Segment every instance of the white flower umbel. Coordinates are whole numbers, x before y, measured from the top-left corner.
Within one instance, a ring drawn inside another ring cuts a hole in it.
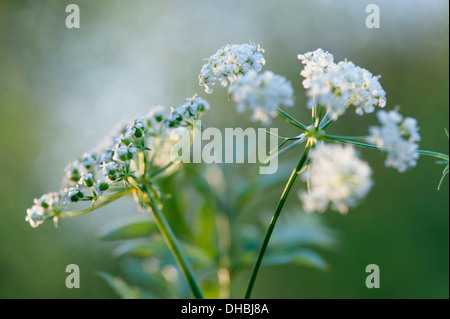
[[[284,77],[277,75],[270,71],[266,71],[258,74],[255,70],[251,70],[244,75],[239,75],[236,81],[228,88],[233,100],[237,103],[237,111],[242,112],[247,109],[253,110],[252,120],[262,122],[264,125],[270,123],[270,118],[277,115],[276,107],[282,106],[292,106],[294,103],[293,95],[294,91],[290,82]]]
[[[381,126],[369,127],[370,136],[366,139],[369,143],[373,144],[387,152],[387,157],[385,163],[386,166],[395,168],[400,172],[404,172],[410,167],[414,167],[417,163],[419,156],[417,152],[420,139],[420,134],[418,133],[417,120],[413,118],[408,117],[404,119],[398,112],[394,110],[388,112],[381,110],[376,113]]]
[[[107,190],[113,190],[114,194],[106,195],[106,198],[128,190],[130,186],[130,179],[141,179],[149,180],[175,171],[180,165],[171,165],[170,154],[171,146],[176,142],[170,140],[171,131],[182,126],[192,130],[194,120],[198,120],[202,113],[209,108],[209,102],[195,95],[181,106],[175,109],[170,114],[165,107],[156,107],[143,117],[137,118],[130,122],[121,122],[112,133],[100,143],[95,152],[86,153],[80,158],[69,164],[66,168],[66,174],[63,184],[64,190],[58,193],[49,193],[35,200],[35,205],[27,211],[26,221],[30,222],[31,226],[36,227],[48,218],[63,216],[60,213],[66,210],[68,205],[78,205],[81,201],[90,206],[92,210]],[[154,174],[155,170],[159,174]]]
[[[371,175],[371,169],[368,164],[360,159],[352,146],[348,145],[332,144],[319,144],[310,151],[310,167],[302,175],[302,179],[309,182],[310,187],[309,191],[303,191],[299,193],[305,212],[311,212],[315,211],[324,212],[330,205],[332,209],[344,214],[348,212],[349,207],[354,207],[363,198],[367,195],[372,186]]]
[[[310,109],[316,106],[324,106],[327,110],[331,119],[336,120],[351,105],[356,106],[356,113],[360,115],[373,112],[376,106],[383,107],[386,105],[385,92],[382,88],[379,82],[379,76],[374,76],[367,70],[355,65],[351,62],[347,61],[342,61],[336,64],[333,60],[333,55],[320,49],[313,52],[309,52],[303,55],[298,55],[299,60],[306,65],[300,74],[304,77],[303,85],[307,92],[308,100],[307,105]]]
[[[265,64],[265,60],[262,54],[264,51],[260,46],[252,42],[240,45],[234,44],[228,44],[220,49],[213,55],[207,59],[204,60],[208,61],[203,66],[199,75],[199,82],[200,86],[204,86],[206,93],[211,93],[214,91],[210,88],[218,81],[222,87],[226,87],[229,81],[230,84],[234,82],[239,74],[244,74],[253,69],[257,72],[261,70],[263,65]]]

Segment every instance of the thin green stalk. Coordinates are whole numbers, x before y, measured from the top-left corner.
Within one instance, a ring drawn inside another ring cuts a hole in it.
[[[129,189],[118,193],[103,197],[98,198],[100,199],[104,198],[105,200],[95,205],[88,208],[76,211],[69,211],[62,213],[56,216],[61,218],[68,217],[72,217],[82,215],[93,211],[94,210],[106,205],[113,201],[130,193],[131,193],[132,189]]]
[[[337,142],[345,144],[349,144],[361,147],[385,151],[389,149],[382,148],[372,145],[364,143],[358,142],[358,140],[361,140],[361,137],[346,137],[327,135],[323,135],[322,139],[334,142]],[[423,155],[432,157],[447,161],[449,160],[449,156],[441,153],[431,151],[423,150],[419,150],[415,151],[420,155]]]
[[[292,187],[298,175],[305,163],[307,159],[309,150],[311,145],[308,143],[297,165],[293,171],[287,183],[279,201],[275,212],[273,216],[266,234],[262,245],[255,265],[251,276],[245,296],[245,299],[249,299],[251,295],[252,291],[260,266],[271,236],[276,224],[278,218],[281,212],[285,202]]]
[[[421,155],[424,155],[441,159],[445,161],[447,161],[449,160],[449,156],[444,154],[431,151],[423,150],[418,150],[417,153]]]
[[[344,139],[338,136],[326,135],[322,136],[322,139],[333,142],[336,142],[344,144],[349,144],[361,147],[373,149],[382,150],[384,150],[376,146],[368,144],[350,140],[348,139]]]
[[[279,108],[276,108],[277,111],[281,118],[282,118],[287,122],[301,129],[302,131],[307,132],[308,132],[308,128],[303,124],[285,112]]]
[[[183,253],[179,244],[166,219],[159,207],[155,199],[147,187],[143,186],[143,191],[148,195],[149,199],[149,204],[156,221],[157,225],[170,249],[177,262],[181,268],[185,276],[194,295],[198,299],[203,299],[204,297],[202,292],[196,280],[192,270],[189,265],[187,259]]]

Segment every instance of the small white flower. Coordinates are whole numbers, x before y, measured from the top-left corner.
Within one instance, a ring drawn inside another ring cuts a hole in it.
[[[307,92],[308,99],[307,106],[311,108],[316,105],[324,106],[327,110],[331,118],[335,121],[351,105],[356,106],[356,113],[360,115],[373,112],[376,105],[383,108],[386,104],[385,93],[379,82],[379,76],[374,76],[368,71],[348,61],[342,61],[337,64],[333,62],[333,56],[329,53],[319,49],[316,51],[297,56],[305,66],[300,74],[304,77],[303,85]]]
[[[113,161],[106,163],[106,162],[101,164],[101,166],[103,177],[104,180],[111,184],[118,178],[118,174],[122,171],[124,167],[124,163],[122,162],[118,162]]]
[[[84,171],[81,175],[80,179],[78,183],[80,185],[84,185],[88,187],[92,187],[94,183],[93,180],[93,174],[91,173],[85,174]]]
[[[303,207],[306,212],[314,212],[312,211],[324,212],[330,204],[332,209],[336,210],[343,214],[348,212],[349,207],[354,207],[363,198],[367,195],[372,186],[371,175],[371,170],[368,164],[360,159],[357,155],[353,147],[349,145],[344,146],[337,144],[320,144],[310,151],[309,155],[311,162],[309,169],[302,174],[302,179],[310,182],[310,190],[300,192],[299,196],[303,204]]]
[[[116,145],[114,150],[113,159],[114,161],[118,161],[125,162],[130,160],[134,158],[134,154],[137,152],[137,148],[130,142],[128,144],[124,144],[126,137],[122,136],[119,140],[120,140]]]
[[[303,77],[307,78],[311,77],[315,73],[325,69],[334,65],[334,58],[332,54],[325,52],[320,48],[315,51],[309,52],[304,54],[300,54],[296,57],[305,65],[304,69],[300,73]]]
[[[102,196],[103,192],[104,192],[109,188],[109,184],[111,184],[105,179],[100,179],[99,181],[98,179],[96,184],[95,182],[94,189],[98,196]]]
[[[117,167],[117,162],[112,161],[107,163],[106,162],[101,164],[102,173],[106,176],[110,174],[111,172],[115,172],[115,171]]]
[[[145,121],[145,120],[144,116],[140,118],[135,118],[127,127],[127,132],[123,135],[127,137],[137,138],[141,138],[143,135],[145,130],[145,126],[143,122]]]
[[[170,113],[167,117],[166,122],[167,126],[172,127],[178,126],[180,121],[182,121],[183,117],[182,113],[180,113],[181,110],[181,112],[184,110],[180,108],[175,109],[171,107],[170,109]]]
[[[81,163],[86,169],[90,169],[96,165],[97,161],[96,155],[92,153],[84,153],[81,159]]]
[[[253,110],[252,120],[256,121],[260,121],[265,124],[270,123],[270,117],[275,117],[277,113],[275,108],[282,105],[291,107],[294,103],[293,94],[294,92],[291,83],[284,77],[277,75],[270,71],[266,71],[263,73],[258,73],[251,69],[247,74],[238,76],[236,82],[229,87],[229,92],[236,103],[238,112],[241,112],[247,109]]]
[[[71,189],[66,190],[66,195],[65,204],[74,203],[80,201],[78,200],[84,197],[86,193],[86,189],[82,188],[81,189],[77,186],[78,187],[69,188]]]
[[[86,168],[85,167],[79,160],[75,160],[67,165],[65,169],[66,175],[63,183],[64,185],[65,186],[76,185],[79,180],[81,176],[81,173],[86,172]]]
[[[205,111],[209,109],[210,105],[209,104],[206,100],[202,98],[197,96],[197,94],[196,94],[191,98],[187,98],[186,100],[187,102],[175,110],[178,114],[185,116],[187,118],[192,118],[196,116],[200,113]]]
[[[112,161],[113,156],[114,152],[112,150],[108,150],[99,154],[98,159],[97,166],[97,170],[101,170],[101,166],[103,163],[107,163],[111,161]]]
[[[244,44],[240,45],[234,44],[228,44],[220,49],[213,55],[207,59],[207,63],[203,65],[199,78],[199,82],[200,86],[205,86],[205,93],[212,93],[211,86],[215,85],[215,82],[218,81],[222,87],[226,87],[228,83],[233,83],[236,79],[237,75],[245,73],[252,69],[259,73],[265,63],[265,60],[262,54],[264,50],[254,43],[250,42],[249,44]]]
[[[37,205],[33,205],[31,208],[27,209],[27,215],[25,218],[26,221],[29,222],[32,227],[35,228],[44,222],[44,218],[45,210],[42,206]]]
[[[368,142],[375,145],[380,148],[384,149],[388,154],[385,163],[386,166],[395,168],[400,172],[404,172],[407,168],[416,166],[419,155],[416,150],[418,150],[418,143],[420,140],[420,134],[418,133],[417,120],[409,117],[404,119],[396,110],[387,112],[383,110],[376,112],[381,126],[370,127],[369,131],[370,135],[367,139]]]
[[[61,198],[60,193],[56,192],[52,192],[42,195],[39,199],[35,199],[34,202],[37,205],[41,206],[45,209],[50,207],[50,209],[59,205],[60,204],[60,200]]]

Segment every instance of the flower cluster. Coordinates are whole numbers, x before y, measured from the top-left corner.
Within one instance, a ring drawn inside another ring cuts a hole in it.
[[[171,163],[170,152],[170,146],[174,144],[170,139],[170,133],[181,126],[192,127],[193,123],[205,110],[209,109],[209,103],[205,100],[196,96],[187,99],[186,103],[170,111],[163,107],[157,107],[144,116],[127,123],[120,123],[112,134],[102,141],[96,151],[87,153],[67,166],[62,191],[43,195],[40,199],[35,199],[35,205],[28,209],[26,219],[32,227],[38,227],[46,218],[57,217],[70,204],[85,201],[92,202],[92,206],[103,197],[104,192],[110,189],[123,190],[129,187],[129,178],[141,179],[148,178],[154,171],[163,170],[177,168],[179,163]]]
[[[240,45],[234,44],[227,44],[206,60],[207,62],[203,66],[199,75],[199,84],[204,87],[206,93],[213,93],[211,86],[215,85],[215,82],[218,81],[222,87],[226,87],[228,83],[232,84],[236,79],[239,74],[244,74],[253,69],[257,72],[261,70],[263,65],[265,64],[265,60],[262,54],[264,51],[260,46],[252,42]]]
[[[167,123],[169,127],[176,127],[182,125],[183,118],[195,118],[204,111],[209,109],[209,103],[205,99],[201,98],[195,95],[191,98],[187,98],[185,103],[181,106],[175,109],[171,109],[171,112],[167,119]]]
[[[336,120],[351,105],[356,106],[356,113],[360,115],[373,112],[376,105],[383,108],[386,104],[385,93],[379,82],[379,76],[374,76],[367,70],[355,65],[351,62],[347,61],[342,61],[336,64],[333,60],[333,55],[320,49],[297,56],[305,66],[300,74],[304,77],[303,86],[307,90],[308,102],[307,107],[312,108],[316,105],[325,107],[333,120]]]
[[[370,166],[358,157],[353,147],[349,145],[343,146],[339,144],[319,144],[310,151],[310,167],[302,176],[303,180],[308,181],[310,185],[309,191],[304,191],[300,192],[299,196],[303,204],[303,207],[306,212],[314,212],[312,211],[324,212],[331,204],[331,208],[345,214],[349,208],[354,206],[363,198],[367,195],[372,186]]]
[[[237,103],[237,111],[242,112],[246,109],[253,110],[252,120],[256,121],[260,121],[265,124],[270,123],[270,116],[275,117],[277,113],[275,107],[283,106],[292,106],[294,102],[293,96],[294,92],[291,83],[285,77],[277,75],[270,71],[266,71],[261,73],[251,70],[246,74],[238,77],[235,83],[228,88],[233,100]]]
[[[25,219],[34,228],[38,226],[43,223],[45,219],[54,216],[55,212],[58,212],[60,208],[63,204],[63,200],[65,196],[64,192],[53,192],[51,193],[45,194],[38,199],[34,199],[34,204],[31,208],[27,209],[27,215]]]
[[[409,117],[403,119],[403,117],[398,112],[394,110],[388,112],[381,110],[376,113],[381,126],[374,126],[369,129],[370,135],[367,139],[367,141],[386,151],[388,154],[385,163],[386,166],[395,168],[400,172],[404,172],[408,167],[413,167],[417,164],[417,160],[419,156],[417,152],[420,139],[420,134],[418,133],[417,120]]]

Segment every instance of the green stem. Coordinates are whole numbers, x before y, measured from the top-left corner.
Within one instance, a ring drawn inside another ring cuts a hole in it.
[[[249,299],[251,295],[252,291],[262,260],[269,242],[271,236],[276,224],[278,218],[281,212],[285,202],[292,187],[300,171],[304,165],[307,159],[309,150],[312,145],[308,144],[307,145],[297,165],[293,171],[287,183],[279,201],[275,212],[273,216],[266,234],[255,265],[248,286],[245,296],[245,299]]]
[[[418,150],[417,153],[421,155],[424,155],[441,159],[447,161],[449,160],[449,156],[444,154],[431,151],[423,150]]]
[[[203,299],[204,297],[202,292],[194,276],[193,272],[188,263],[187,259],[183,253],[180,246],[165,217],[159,207],[155,199],[147,187],[143,186],[143,191],[148,195],[149,199],[149,204],[151,208],[153,214],[158,227],[162,234],[172,253],[182,270],[185,276],[194,295],[198,299]]]
[[[372,145],[364,143],[358,142],[358,140],[361,140],[361,137],[346,137],[327,135],[325,135],[321,138],[328,141],[341,143],[345,144],[349,144],[361,147],[379,150],[383,151],[387,151],[389,149],[382,148]],[[423,150],[417,150],[416,152],[421,155],[423,155],[432,157],[447,161],[449,160],[449,156],[441,153],[431,151]]]
[[[127,190],[114,194],[107,196],[98,198],[100,199],[104,198],[105,200],[91,207],[82,210],[74,211],[68,211],[61,214],[57,215],[57,217],[65,218],[66,217],[72,217],[82,215],[93,211],[94,210],[106,205],[113,201],[130,193],[131,193],[132,189],[127,189]]]
[[[175,163],[174,161],[170,161],[169,163],[164,166],[157,169],[153,172],[151,173],[150,177],[153,178],[159,174],[160,173],[167,169]]]

